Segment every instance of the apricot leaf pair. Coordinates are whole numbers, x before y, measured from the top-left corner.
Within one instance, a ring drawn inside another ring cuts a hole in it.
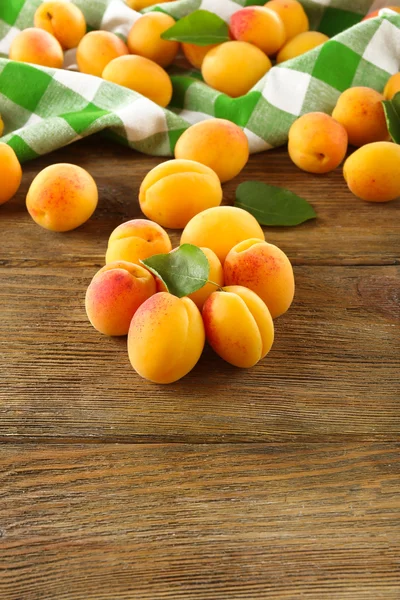
[[[244,209],[254,216],[261,225],[270,226],[292,226],[300,224],[311,219],[316,218],[316,214],[313,208],[307,201],[288,190],[256,181],[248,181],[239,185],[236,191],[236,197],[235,206]]]
[[[392,100],[386,100],[382,102],[384,109],[388,130],[392,139],[396,144],[400,144],[400,92],[398,92],[393,98]]]
[[[203,287],[207,283],[209,275],[210,267],[207,257],[201,249],[194,245],[190,244],[184,244],[177,249],[167,254],[157,254],[140,262],[155,275],[161,279],[170,293],[180,298],[192,293]]]
[[[215,14],[205,10],[197,10],[176,22],[171,28],[162,33],[161,38],[165,40],[170,40],[203,46],[225,42],[230,40],[228,26],[225,21]]]

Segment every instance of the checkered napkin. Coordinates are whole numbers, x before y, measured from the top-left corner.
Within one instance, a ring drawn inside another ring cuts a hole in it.
[[[78,73],[72,70],[57,70],[0,59],[0,112],[6,125],[5,134],[1,140],[13,147],[22,162],[59,148],[98,131],[105,130],[108,136],[141,152],[163,156],[171,155],[177,139],[190,124],[211,117],[227,118],[240,125],[248,136],[251,153],[285,144],[289,127],[300,114],[316,110],[331,112],[341,92],[353,85],[367,85],[381,91],[389,76],[400,69],[400,16],[389,14],[353,26],[371,7],[371,0],[355,0],[351,2],[352,12],[346,9],[347,0],[303,0],[313,26],[331,35],[345,29],[324,45],[274,68],[244,97],[233,99],[210,88],[192,73],[173,74],[174,95],[169,110],[163,109],[137,93],[95,77]],[[126,36],[132,24],[140,15],[126,6],[122,0],[74,0],[84,13],[90,28],[105,29]],[[7,55],[10,44],[19,30],[32,25],[34,12],[42,0],[0,0],[0,54]],[[258,0],[179,0],[159,6],[177,19],[199,8],[211,10],[226,19],[243,5],[265,3]]]

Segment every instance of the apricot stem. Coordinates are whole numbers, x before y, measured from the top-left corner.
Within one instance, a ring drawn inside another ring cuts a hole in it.
[[[209,283],[217,287],[218,289],[218,291],[224,291],[222,287],[217,283],[210,280],[208,280],[207,283]]]

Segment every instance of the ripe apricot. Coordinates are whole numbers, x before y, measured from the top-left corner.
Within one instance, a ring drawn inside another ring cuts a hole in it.
[[[267,306],[273,318],[277,318],[286,312],[291,305],[294,297],[295,284],[292,265],[284,252],[276,246],[257,239],[248,239],[234,246],[228,254],[224,263],[224,279],[226,285],[239,285],[250,289],[258,295]]]
[[[196,306],[201,310],[206,300],[212,293],[216,291],[216,284],[221,287],[224,285],[223,269],[220,261],[215,253],[208,248],[201,248],[201,249],[207,257],[210,267],[208,280],[213,283],[209,283],[187,297],[191,298],[195,302]]]
[[[377,141],[387,141],[389,137],[382,101],[384,99],[383,95],[373,89],[366,87],[354,87],[348,89],[341,94],[333,111],[332,117],[344,126],[348,134],[348,138],[349,144],[359,147],[363,145]]]
[[[95,211],[98,200],[98,191],[95,181],[87,171],[76,165],[63,163],[52,165],[41,171],[34,179],[28,191],[26,202],[28,211],[35,222],[39,225],[52,231],[63,232],[77,228],[89,219]]]
[[[218,176],[222,183],[235,177],[245,166],[249,157],[249,147],[247,138],[242,129],[230,121],[216,118],[199,122],[188,128],[180,137],[175,147],[175,158],[180,159],[187,159],[197,161],[211,168]]]
[[[106,265],[95,274],[87,289],[85,300],[86,313],[93,327],[105,335],[112,336],[118,336],[127,335],[132,318],[139,306],[157,291],[154,278],[149,271],[142,266],[122,261],[118,261]]]
[[[391,76],[388,80],[385,86],[383,94],[385,99],[387,100],[391,100],[399,91],[400,93],[400,72],[398,72]]]
[[[64,50],[69,49],[76,48],[86,32],[86,23],[85,18],[81,10],[74,4],[61,1],[51,1],[47,2],[43,2],[37,9],[34,16],[34,23],[35,27],[45,30],[56,38],[59,42]]]
[[[101,77],[104,70],[108,63],[117,57],[129,54],[128,46],[116,35],[110,32],[101,30],[102,31],[91,31],[84,36],[80,42],[77,49],[77,62],[80,72]]]
[[[171,81],[168,75],[164,69],[154,62],[141,56],[128,55],[130,56],[121,56],[108,63],[103,72],[102,77],[106,80],[129,88],[143,95],[162,107],[166,107],[169,103],[171,99],[173,90]]]
[[[281,18],[285,27],[286,37],[286,42],[289,41],[297,35],[309,30],[309,21],[306,13],[301,3],[296,0],[271,0],[265,4],[265,7],[277,13]]]
[[[188,43],[182,43],[181,45],[184,54],[189,63],[194,67],[198,69],[201,69],[204,58],[208,52],[220,44],[212,44],[204,46],[198,46],[194,44]]]
[[[46,31],[42,29],[32,28],[27,28],[16,35],[11,44],[9,55],[10,60],[31,63],[51,68],[55,68],[59,69],[63,67],[64,57],[62,47],[56,38]]]
[[[303,115],[293,123],[289,131],[288,151],[291,159],[298,167],[305,171],[313,173],[326,173],[335,169],[342,161],[346,154],[348,142],[346,129],[343,126],[330,116],[320,112],[315,112]]]
[[[111,233],[106,254],[106,264],[116,261],[122,260],[136,264],[140,264],[140,260],[143,260],[155,254],[166,253],[170,252],[172,247],[170,239],[166,231],[156,223],[145,219],[134,219],[121,224]]]
[[[175,20],[170,16],[161,12],[151,12],[138,19],[133,25],[129,33],[127,42],[130,53],[142,56],[151,60],[163,67],[170,65],[174,60],[179,50],[179,43],[175,41],[165,40],[161,39],[161,34],[170,28],[175,24]]]
[[[222,191],[220,182],[216,174],[208,167],[198,162],[180,159],[181,160],[171,160],[160,164],[150,171],[142,182],[139,193],[139,203],[144,214],[164,227],[173,228],[183,228],[195,215],[209,208],[219,206],[222,200]]]
[[[4,132],[4,123],[1,117],[1,114],[0,117],[0,136],[1,138]]]
[[[267,56],[258,48],[250,43],[238,41],[229,41],[221,44],[208,52],[204,58],[202,65],[202,74],[205,81],[211,87],[232,97],[238,97],[247,93],[271,68],[271,62]]]
[[[231,33],[234,39],[239,41],[251,43],[257,47],[267,55],[274,55],[284,44],[286,40],[286,34],[285,27],[280,15],[266,7],[256,6],[250,6],[237,11],[231,16],[229,24]]]
[[[6,144],[0,142],[0,205],[3,204],[12,198],[18,190],[20,186],[22,178],[22,169],[14,150]]]
[[[227,254],[235,245],[242,241],[252,238],[256,238],[264,241],[265,237],[262,229],[255,218],[248,212],[240,208],[229,206],[219,206],[221,207],[211,208],[200,213],[190,220],[182,233],[180,244],[188,243],[203,247],[210,248],[217,256],[223,265]]]
[[[274,324],[268,308],[258,295],[243,286],[225,286],[222,291],[214,292],[205,302],[202,313],[207,340],[216,353],[226,361],[238,367],[247,368],[252,367],[264,357],[271,349],[274,339]]]
[[[139,375],[155,383],[164,384],[175,382],[187,374],[196,365],[204,348],[205,338],[204,327],[200,312],[192,300],[186,297],[180,299],[166,292],[159,292],[152,296],[139,307],[132,319],[128,336],[128,351],[131,364]]]
[[[400,146],[390,142],[374,142],[376,143],[367,144],[358,149],[351,155],[347,159],[344,165],[344,177],[352,193],[363,200],[371,202],[387,202],[395,199],[400,196]]]
[[[277,64],[287,61],[303,54],[319,46],[329,40],[329,37],[322,33],[315,31],[306,31],[295,36],[282,47],[277,56]]]

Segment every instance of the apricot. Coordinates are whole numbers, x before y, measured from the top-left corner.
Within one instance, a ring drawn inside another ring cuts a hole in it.
[[[192,300],[186,297],[180,299],[166,292],[158,292],[141,305],[132,319],[128,336],[128,354],[132,366],[140,376],[156,383],[163,384],[175,382],[191,371],[198,361],[204,348],[205,338],[204,327],[200,312]]]
[[[87,171],[76,165],[65,163],[50,165],[40,172],[33,181],[28,191],[26,203],[29,214],[37,224],[52,231],[63,232],[77,228],[89,219],[95,211],[98,200],[98,191],[95,181]]]
[[[86,313],[93,327],[105,335],[112,336],[118,336],[127,335],[132,318],[140,305],[156,292],[156,286],[154,278],[149,271],[141,266],[123,261],[116,261],[105,266],[95,274],[87,289],[85,300]]]
[[[388,80],[385,86],[383,94],[385,99],[387,100],[391,100],[399,91],[400,93],[400,72],[398,72],[391,76]]]
[[[196,306],[201,310],[208,297],[218,288],[213,284],[216,284],[221,287],[224,285],[223,269],[220,261],[215,253],[208,248],[201,248],[207,258],[210,266],[209,277],[208,276],[209,281],[214,283],[209,283],[187,297],[192,299]]]
[[[187,159],[197,161],[211,168],[218,176],[221,182],[225,182],[237,176],[247,163],[249,156],[249,147],[247,138],[242,129],[231,121],[216,118],[199,122],[188,128],[180,137],[175,147],[175,158],[180,159]]]
[[[64,58],[62,47],[56,38],[46,31],[42,29],[32,28],[27,28],[16,35],[11,44],[9,55],[10,60],[31,63],[47,67],[60,69],[63,66]]]
[[[34,23],[35,27],[45,30],[56,38],[64,50],[69,49],[76,48],[83,37],[86,33],[86,23],[85,18],[81,10],[75,4],[58,1],[50,1],[42,3],[36,10],[34,17]]]
[[[289,41],[297,35],[309,30],[309,21],[306,13],[302,5],[296,0],[272,0],[264,5],[265,7],[277,13],[282,20],[285,28],[286,37],[286,41]]]
[[[166,107],[169,103],[171,99],[173,90],[171,81],[168,75],[164,69],[154,62],[141,56],[136,56],[131,55],[118,57],[109,62],[102,73],[102,77],[106,80],[131,89],[143,95],[162,107]]]
[[[4,123],[1,117],[1,114],[0,117],[0,136],[1,138],[4,132]]]
[[[400,196],[400,146],[390,142],[374,142],[376,143],[367,144],[357,150],[351,155],[347,159],[344,165],[344,177],[351,192],[356,196],[366,201],[373,202],[387,202],[395,199]]]
[[[362,20],[363,21],[379,16],[379,13],[382,8],[387,8],[398,13],[400,13],[400,7],[396,6],[385,6],[387,7],[382,7],[379,9],[373,11],[366,15]]]
[[[120,260],[127,261],[136,264],[140,264],[140,260],[143,260],[155,254],[166,253],[170,252],[172,247],[170,239],[166,231],[156,223],[145,219],[134,219],[121,224],[111,233],[106,254],[106,264]]]
[[[315,31],[306,31],[295,36],[282,47],[277,56],[277,64],[287,61],[303,54],[319,46],[329,40],[329,37],[322,33]]]
[[[12,198],[18,190],[20,186],[22,178],[22,169],[14,150],[6,144],[0,142],[0,205],[3,204]]]
[[[110,32],[101,30],[102,31],[92,31],[86,34],[79,43],[77,50],[77,62],[80,72],[101,77],[106,66],[114,59],[120,56],[129,54],[128,46],[116,35]]]
[[[224,279],[226,285],[239,285],[250,289],[258,295],[267,306],[273,318],[277,318],[286,312],[293,302],[295,285],[292,265],[284,252],[276,246],[257,239],[248,239],[234,246],[226,257],[224,265]]]
[[[125,0],[127,5],[131,8],[137,11],[139,11],[143,9],[151,6],[155,4],[155,0]],[[171,0],[157,0],[157,4],[161,4],[173,1]]]
[[[264,52],[250,43],[238,41],[229,41],[221,44],[208,52],[204,58],[202,65],[202,74],[205,81],[211,87],[232,97],[238,97],[247,93],[271,68],[271,62]]]
[[[252,367],[268,354],[273,344],[274,338],[274,324],[268,308],[258,295],[243,286],[225,286],[222,291],[214,292],[205,302],[202,313],[207,340],[216,353],[226,361],[238,367],[247,368]]]
[[[244,42],[248,42],[252,44],[268,55],[274,55],[284,44],[286,40],[286,34],[285,27],[280,15],[266,7],[256,6],[250,6],[237,11],[231,16],[229,24],[231,33],[234,39]]]
[[[182,233],[180,244],[188,243],[203,247],[210,248],[217,256],[222,264],[230,250],[237,244],[242,241],[252,238],[256,238],[264,241],[265,239],[263,231],[256,219],[248,212],[240,208],[229,206],[220,206],[203,211],[190,220]]]
[[[389,135],[382,103],[384,99],[383,95],[373,89],[366,87],[354,87],[348,89],[341,94],[331,116],[343,125],[347,131],[349,144],[357,147],[377,141],[385,141],[389,139]]]
[[[218,46],[220,44],[212,44],[204,46],[198,46],[194,44],[188,43],[182,43],[181,45],[183,53],[190,64],[197,69],[201,69],[203,61],[207,53],[212,49]]]
[[[346,129],[332,117],[321,112],[316,112],[303,115],[293,123],[289,131],[288,142],[288,149],[289,155],[293,162],[300,168],[305,171],[313,173],[326,173],[335,169],[342,161],[345,157],[348,144]]]
[[[144,57],[149,59],[164,67],[170,65],[174,60],[179,50],[179,43],[175,41],[165,40],[161,39],[161,34],[170,28],[175,24],[175,20],[170,16],[161,12],[151,12],[138,19],[133,25],[129,33],[127,42],[130,52]]]
[[[148,173],[141,184],[139,194],[139,201],[142,212],[149,218],[166,227],[176,229],[183,228],[195,215],[209,208],[219,206],[222,200],[222,189],[219,179],[212,169],[198,162],[180,159],[167,161],[157,166]]]

